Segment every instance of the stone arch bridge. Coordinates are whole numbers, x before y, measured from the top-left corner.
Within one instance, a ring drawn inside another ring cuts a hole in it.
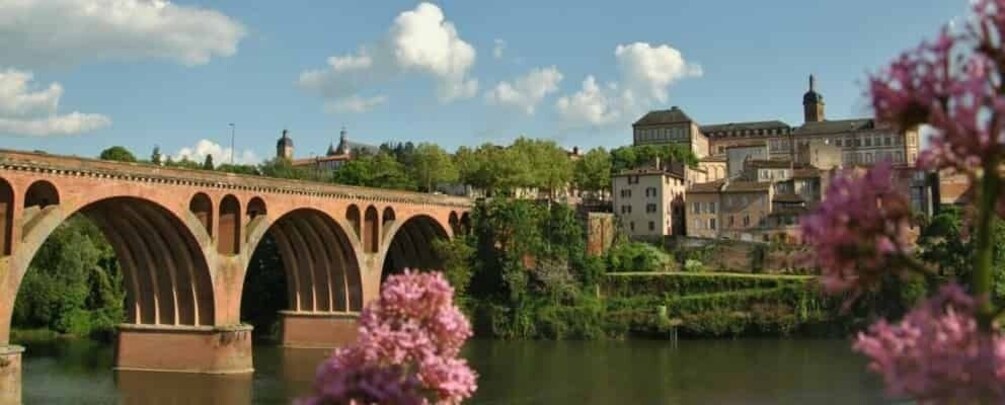
[[[286,274],[289,304],[281,316],[283,345],[298,347],[324,347],[353,338],[356,318],[364,303],[377,296],[382,275],[406,268],[435,268],[438,264],[429,245],[434,238],[449,238],[467,228],[470,199],[306,182],[11,151],[0,151],[0,392],[20,392],[20,348],[9,344],[12,310],[22,280],[36,251],[56,227],[72,215],[84,214],[96,223],[113,247],[124,276],[127,315],[116,340],[116,366],[121,369],[217,373],[251,373],[251,326],[241,325],[240,310],[243,282],[255,247],[268,233],[275,240]]]

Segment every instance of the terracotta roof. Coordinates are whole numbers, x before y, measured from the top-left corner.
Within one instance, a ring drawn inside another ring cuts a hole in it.
[[[681,110],[677,106],[673,106],[670,110],[657,110],[649,112],[633,124],[633,126],[646,125],[673,124],[674,123],[689,123],[694,121]]]
[[[796,128],[793,133],[797,136],[803,135],[831,134],[874,129],[876,129],[876,124],[874,120],[870,118],[858,118],[856,119],[834,120],[828,120],[817,122],[808,122]]]
[[[640,176],[638,175],[664,175],[683,179],[683,174],[681,173],[670,170],[663,170],[651,167],[647,168],[643,168],[624,170],[618,173],[613,175],[613,177]]]
[[[729,183],[721,190],[724,192],[748,192],[769,191],[773,183],[767,182],[743,181],[734,181]]]
[[[702,162],[726,162],[728,158],[724,155],[709,155],[699,160]]]
[[[715,193],[719,192],[725,181],[721,180],[711,182],[703,183],[697,183],[692,185],[687,191],[689,193]]]

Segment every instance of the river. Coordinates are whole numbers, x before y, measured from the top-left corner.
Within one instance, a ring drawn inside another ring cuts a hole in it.
[[[501,341],[477,340],[469,342],[464,353],[480,375],[478,392],[470,403],[495,404],[853,404],[885,403],[877,377],[864,371],[864,360],[850,352],[847,342],[839,340],[739,340],[682,340],[675,346],[668,342],[642,340],[589,342]],[[216,376],[112,371],[113,352],[110,346],[87,341],[68,341],[28,346],[23,365],[24,404],[101,404],[112,403],[173,404],[286,403],[308,390],[315,367],[326,352],[318,350],[292,350],[266,345],[254,347],[255,372],[253,376]]]

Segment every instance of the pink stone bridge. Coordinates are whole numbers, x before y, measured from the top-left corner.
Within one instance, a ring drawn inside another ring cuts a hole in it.
[[[240,322],[242,288],[252,254],[267,232],[275,239],[287,277],[288,308],[281,312],[282,344],[291,347],[331,347],[354,337],[356,318],[364,304],[378,295],[382,275],[408,268],[434,268],[439,264],[429,245],[434,238],[449,238],[467,228],[470,199],[240,175],[0,150],[0,404],[20,400],[20,348],[9,344],[10,324],[17,292],[33,256],[53,230],[72,215],[83,214],[95,222],[112,245],[124,276],[127,315],[116,340],[116,365],[119,369],[211,373],[252,373],[251,327]]]

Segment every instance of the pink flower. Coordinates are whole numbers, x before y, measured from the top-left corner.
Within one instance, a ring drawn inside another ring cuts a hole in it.
[[[894,190],[890,164],[881,162],[861,176],[847,171],[833,179],[823,200],[815,211],[802,219],[801,224],[803,240],[812,247],[811,259],[821,270],[821,284],[828,293],[836,294],[848,291],[857,294],[877,286],[883,275],[891,272],[898,273],[902,270],[891,259],[905,248],[910,216],[906,198]]]
[[[853,349],[871,358],[870,369],[882,375],[886,383],[888,394],[896,396],[909,396],[924,403],[1002,403],[1005,399],[1005,337],[979,333],[974,315],[976,303],[960,286],[953,284],[943,287],[939,294],[915,309],[894,326],[882,320],[871,326],[868,332],[859,334]]]
[[[900,56],[883,72],[870,79],[869,91],[878,120],[901,129],[909,129],[926,122],[935,129],[928,151],[919,156],[918,165],[929,168],[955,167],[971,173],[988,157],[999,155],[1005,151],[1005,140],[1002,136],[1004,121],[989,119],[992,115],[1005,116],[1005,99],[999,94],[993,58],[1000,58],[1001,49],[991,47],[1004,31],[1005,12],[1004,3],[997,0],[978,0],[973,7],[978,21],[961,34],[954,34],[944,28],[934,43],[924,43],[916,49]]]
[[[379,300],[369,303],[360,315],[360,332],[357,342],[352,346],[338,350],[319,368],[314,397],[308,398],[346,402],[352,400],[372,403],[374,398],[398,398],[390,403],[458,403],[472,395],[476,389],[477,374],[468,366],[465,360],[457,358],[463,344],[472,334],[470,323],[453,303],[453,289],[441,273],[414,273],[407,270],[404,274],[392,276],[384,283]]]

